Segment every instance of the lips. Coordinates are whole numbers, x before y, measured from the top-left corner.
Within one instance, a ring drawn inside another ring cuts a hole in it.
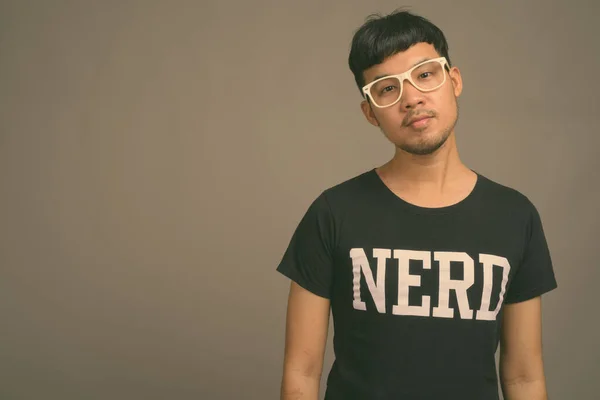
[[[424,121],[431,118],[430,116],[419,116],[421,117],[417,117],[410,120],[409,121],[407,125],[414,125],[412,124],[418,125],[416,124],[420,125],[426,122]],[[424,122],[418,123],[421,121],[423,121]]]

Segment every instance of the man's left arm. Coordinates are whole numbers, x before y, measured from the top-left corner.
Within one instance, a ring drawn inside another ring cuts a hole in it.
[[[542,324],[541,297],[539,296],[526,301],[504,305],[501,336],[499,369],[502,392],[505,400],[548,400],[547,394],[542,354]]]

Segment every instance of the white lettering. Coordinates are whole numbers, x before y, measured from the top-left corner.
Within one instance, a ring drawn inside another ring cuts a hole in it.
[[[510,270],[510,264],[506,258],[487,254],[479,254],[479,262],[483,264],[484,278],[481,306],[476,315],[476,320],[495,320],[499,312],[503,302]],[[499,266],[503,268],[503,277],[501,285],[501,290],[498,303],[494,311],[490,311],[490,306],[493,283],[493,266]]]
[[[355,248],[350,250],[350,257],[352,258],[353,270],[353,292],[354,294],[353,307],[358,310],[366,310],[366,304],[361,300],[360,287],[361,270],[364,275],[368,288],[375,303],[378,312],[385,313],[386,306],[385,303],[385,275],[387,259],[391,257],[391,250],[387,249],[373,249],[373,257],[377,258],[377,277],[375,282],[373,278],[373,274],[364,250],[359,248]]]
[[[427,251],[394,250],[394,256],[398,261],[398,304],[393,306],[392,313],[398,315],[430,316],[430,296],[422,296],[421,306],[411,306],[408,304],[409,300],[409,286],[417,287],[421,287],[421,277],[418,275],[410,275],[409,270],[409,264],[410,260],[418,260],[423,262],[423,269],[431,269],[431,252]]]
[[[439,262],[439,292],[438,307],[433,307],[433,317],[453,318],[454,314],[454,309],[449,308],[449,296],[450,290],[454,290],[457,298],[461,319],[472,319],[474,313],[470,308],[467,294],[467,290],[474,284],[474,261],[467,253],[461,252],[434,252],[434,259]],[[451,262],[461,262],[463,266],[463,280],[454,280],[450,279],[450,274]]]
[[[424,270],[432,270],[432,252],[411,250],[394,249],[393,255],[398,264],[398,299],[392,310],[393,315],[403,315],[444,318],[454,318],[454,309],[449,306],[450,291],[455,291],[460,319],[473,319],[474,313],[470,306],[467,292],[475,283],[475,261],[465,252],[433,252],[433,259],[438,262],[439,267],[437,272],[439,277],[438,296],[438,305],[431,310],[431,296],[425,294],[421,298],[421,305],[409,305],[409,287],[421,287],[421,275],[410,275],[410,260],[421,261]],[[373,248],[373,258],[377,260],[376,275],[375,279],[364,249],[354,247],[350,252],[353,276],[353,307],[357,310],[366,311],[367,307],[361,296],[361,276],[363,276],[378,313],[386,313],[386,271],[387,261],[392,255],[392,249]],[[481,291],[481,307],[475,314],[475,319],[485,321],[495,321],[502,306],[511,268],[508,260],[504,257],[487,254],[479,254],[479,262],[482,266],[483,284]],[[503,268],[503,275],[498,302],[494,310],[490,310],[494,281],[493,276],[494,266]],[[451,279],[452,263],[460,263],[463,274],[463,279]]]

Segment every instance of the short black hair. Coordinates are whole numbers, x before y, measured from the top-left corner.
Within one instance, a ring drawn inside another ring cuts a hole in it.
[[[423,42],[432,44],[440,56],[445,57],[451,66],[450,59],[448,53],[448,44],[442,31],[427,19],[423,17],[402,9],[398,9],[387,15],[373,14],[367,17],[366,21],[355,33],[353,37],[348,61],[349,67],[353,74],[357,85],[363,96],[362,88],[365,84],[363,72],[372,66],[382,63],[386,58],[406,50],[415,44]]]

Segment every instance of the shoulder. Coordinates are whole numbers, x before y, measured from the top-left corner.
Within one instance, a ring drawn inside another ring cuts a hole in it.
[[[507,185],[494,180],[482,174],[478,173],[480,181],[479,188],[481,192],[481,198],[483,203],[499,210],[506,210],[512,213],[522,213],[528,216],[537,212],[535,205],[529,197],[521,191]]]
[[[374,185],[375,171],[371,169],[345,179],[334,185],[329,187],[322,192],[321,196],[325,197],[331,204],[339,207],[348,202],[357,202],[362,197],[363,197],[371,192]]]
[[[321,190],[319,195],[314,198],[309,208],[309,213],[315,213],[335,220],[342,219],[353,212],[367,204],[366,198],[373,193],[373,178],[374,170],[370,170],[345,179]]]

